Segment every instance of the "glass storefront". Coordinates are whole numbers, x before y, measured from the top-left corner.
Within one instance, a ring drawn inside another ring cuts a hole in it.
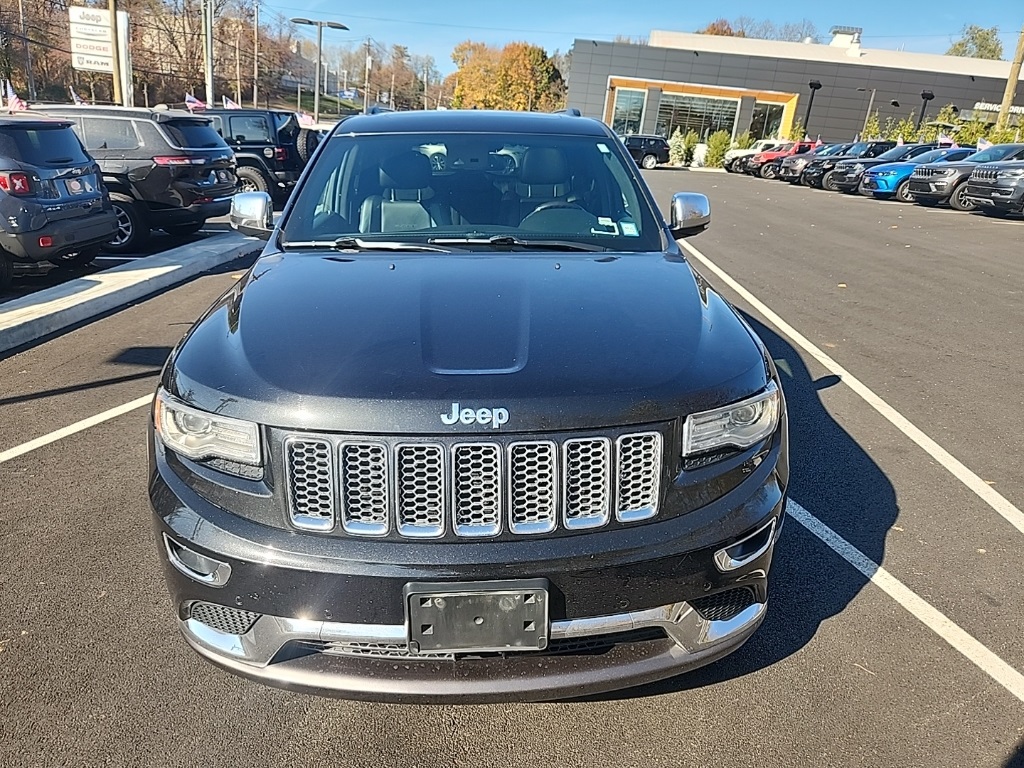
[[[739,101],[731,99],[663,93],[658,112],[657,133],[670,138],[678,127],[684,134],[691,129],[697,132],[701,141],[705,141],[710,134],[723,129],[732,135],[734,129]]]
[[[754,110],[750,130],[751,136],[755,139],[771,138],[778,135],[783,117],[784,105],[780,104],[761,102],[756,102]]]
[[[615,93],[612,123],[612,130],[618,135],[626,135],[641,132],[642,118],[646,95],[646,91],[639,89],[618,88]]]

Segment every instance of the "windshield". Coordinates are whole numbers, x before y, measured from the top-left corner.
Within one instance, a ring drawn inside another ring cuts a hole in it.
[[[911,145],[905,146],[898,146],[884,152],[877,156],[876,160],[887,161],[901,160],[914,152],[918,148]]]
[[[947,149],[937,149],[921,154],[907,161],[914,164],[922,164],[943,161],[956,156],[956,150]]]
[[[661,229],[637,182],[634,166],[623,159],[622,151],[610,138],[585,136],[476,134],[404,134],[338,135],[330,139],[305,182],[301,186],[282,230],[284,245],[306,243],[326,246],[341,238],[422,243],[437,239],[512,237],[522,240],[558,240],[624,251],[661,250]]]
[[[185,149],[208,149],[227,148],[227,145],[210,123],[204,120],[174,120],[162,124],[164,128],[170,135],[176,146]]]
[[[851,156],[860,156],[866,151],[867,151],[870,145],[865,142],[858,142],[849,147],[849,148],[844,154]]]
[[[1015,155],[1023,149],[1020,145],[997,145],[975,153],[966,158],[967,161],[978,163],[982,163],[1000,161],[1006,159]]]
[[[11,126],[0,128],[0,155],[34,165],[53,165],[78,164],[90,162],[77,136],[68,125],[55,125],[43,127],[37,126],[29,129]]]

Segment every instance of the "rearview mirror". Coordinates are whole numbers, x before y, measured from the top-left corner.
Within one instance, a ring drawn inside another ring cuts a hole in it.
[[[678,239],[699,234],[705,230],[710,224],[711,219],[710,204],[708,198],[703,194],[679,192],[673,195],[671,203],[670,218],[670,228],[674,238]]]
[[[273,204],[271,196],[264,192],[247,192],[234,195],[232,202],[229,216],[230,226],[245,235],[255,237],[264,240],[268,240],[273,229]]]

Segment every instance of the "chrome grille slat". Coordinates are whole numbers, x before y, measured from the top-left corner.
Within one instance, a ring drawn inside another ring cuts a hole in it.
[[[616,519],[622,522],[632,522],[647,519],[657,514],[660,493],[661,461],[661,435],[653,432],[620,436],[616,442],[617,472],[617,496]]]
[[[452,476],[453,527],[458,536],[491,536],[500,532],[502,517],[502,497],[501,446],[491,443],[456,444],[453,449]]]
[[[333,446],[328,440],[296,437],[286,440],[286,461],[288,482],[289,506],[292,522],[296,527],[312,530],[324,531],[332,529],[335,523],[335,491],[333,457]]]
[[[390,527],[389,450],[385,444],[367,442],[342,443],[340,450],[340,465],[342,512],[342,527],[346,532],[358,535],[377,536],[387,535]]]
[[[995,180],[998,176],[998,170],[994,169],[978,168],[972,172],[972,177],[976,179],[989,180]]]
[[[569,529],[581,529],[601,526],[608,522],[611,490],[610,485],[610,440],[606,438],[573,438],[563,444],[564,459],[563,500],[563,517],[565,527]]]
[[[288,510],[291,522],[296,528],[369,537],[393,534],[408,538],[493,537],[505,533],[531,535],[598,528],[611,522],[632,523],[650,519],[658,515],[662,488],[664,438],[661,431],[617,432],[614,437],[564,435],[554,439],[521,439],[475,435],[460,441],[449,437],[418,440],[373,436],[283,435]]]
[[[404,536],[415,538],[431,538],[443,536],[445,528],[446,489],[444,448],[440,445],[428,443],[400,444],[396,449],[396,480],[397,530]]]
[[[554,442],[547,441],[515,442],[509,446],[509,526],[512,533],[523,534],[548,533],[556,526],[558,497],[557,448]]]

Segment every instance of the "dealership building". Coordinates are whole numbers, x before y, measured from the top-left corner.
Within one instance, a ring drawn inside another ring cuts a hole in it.
[[[829,44],[798,43],[652,30],[647,44],[576,39],[573,47],[567,106],[578,108],[586,115],[602,119],[619,134],[644,133],[670,136],[676,128],[696,130],[703,138],[721,128],[737,135],[748,131],[758,138],[787,134],[795,120],[806,121],[807,134],[829,140],[851,140],[861,131],[870,112],[878,111],[883,124],[889,115],[897,119],[920,113],[925,96],[932,95],[925,117],[934,116],[943,105],[954,104],[966,118],[976,110],[995,121],[987,106],[1001,102],[1011,62],[863,48],[860,28],[835,27]]]

